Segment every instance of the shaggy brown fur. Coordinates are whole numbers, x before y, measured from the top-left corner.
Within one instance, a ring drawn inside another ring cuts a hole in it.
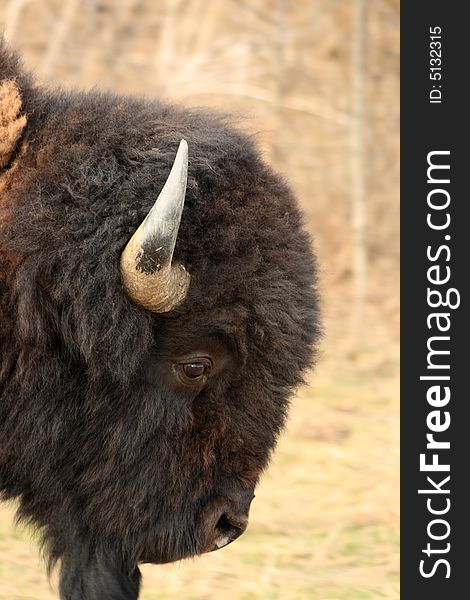
[[[250,138],[231,126],[225,116],[107,93],[68,93],[33,86],[16,59],[0,41],[0,125],[1,137],[0,246],[0,489],[3,497],[20,500],[19,516],[41,528],[50,562],[62,561],[61,597],[76,600],[136,598],[139,586],[138,561],[164,562],[198,554],[208,548],[212,514],[222,502],[246,507],[284,425],[289,397],[312,360],[312,350],[319,334],[314,261],[297,205],[287,185],[262,162]],[[174,258],[191,272],[190,292],[182,305],[165,315],[154,315],[132,304],[123,291],[119,269],[120,252],[147,213],[166,180],[181,137],[188,141],[190,157],[187,196]],[[196,393],[173,385],[168,367],[178,357],[203,348],[225,357],[216,375]]]
[[[26,124],[26,116],[18,116],[21,106],[21,101],[18,88],[13,80],[5,80],[0,83],[0,167],[5,167],[8,163],[15,148],[19,138]]]

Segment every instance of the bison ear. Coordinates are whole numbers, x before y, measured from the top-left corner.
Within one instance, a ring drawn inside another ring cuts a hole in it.
[[[21,115],[22,102],[20,92],[14,79],[0,81],[0,168],[7,166],[14,150],[25,126],[27,120],[25,115]]]

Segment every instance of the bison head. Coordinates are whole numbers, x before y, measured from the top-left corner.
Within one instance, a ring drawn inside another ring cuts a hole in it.
[[[184,109],[158,102],[100,93],[67,93],[34,86],[11,53],[0,44],[0,276],[0,487],[2,496],[19,500],[19,517],[41,528],[50,564],[61,561],[61,598],[86,600],[137,597],[139,584],[138,562],[166,563],[216,549],[233,541],[245,530],[254,490],[285,422],[289,397],[311,362],[319,328],[313,255],[297,206],[289,187],[261,159],[250,137],[234,128],[226,117],[210,112]]]

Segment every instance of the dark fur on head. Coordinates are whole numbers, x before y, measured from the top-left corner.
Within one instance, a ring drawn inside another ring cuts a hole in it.
[[[310,364],[319,329],[314,260],[295,199],[285,182],[263,163],[251,139],[217,113],[185,109],[160,102],[102,93],[67,93],[33,86],[5,45],[0,42],[0,84],[16,89],[22,106],[11,112],[10,121],[22,119],[20,135],[13,136],[0,172],[0,487],[3,497],[19,499],[19,517],[41,527],[50,564],[62,560],[62,598],[135,598],[138,592],[138,561],[163,562],[195,555],[207,549],[209,509],[220,498],[234,498],[253,490],[285,422],[289,397]],[[188,140],[190,157],[186,202],[174,257],[192,273],[187,300],[168,314],[154,315],[132,304],[123,291],[119,269],[120,253],[158,196],[182,138]],[[195,347],[205,338],[224,340],[231,362],[224,372],[193,398],[175,391],[160,374],[162,360]]]

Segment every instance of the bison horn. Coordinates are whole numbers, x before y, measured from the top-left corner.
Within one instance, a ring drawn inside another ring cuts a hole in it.
[[[171,263],[178,233],[185,198],[188,164],[188,148],[186,140],[181,140],[175,160],[170,173],[154,205],[123,250],[120,261],[120,266],[123,284],[128,296],[137,304],[153,312],[160,313],[167,312],[183,301],[186,296],[189,284],[190,275],[181,264]]]

